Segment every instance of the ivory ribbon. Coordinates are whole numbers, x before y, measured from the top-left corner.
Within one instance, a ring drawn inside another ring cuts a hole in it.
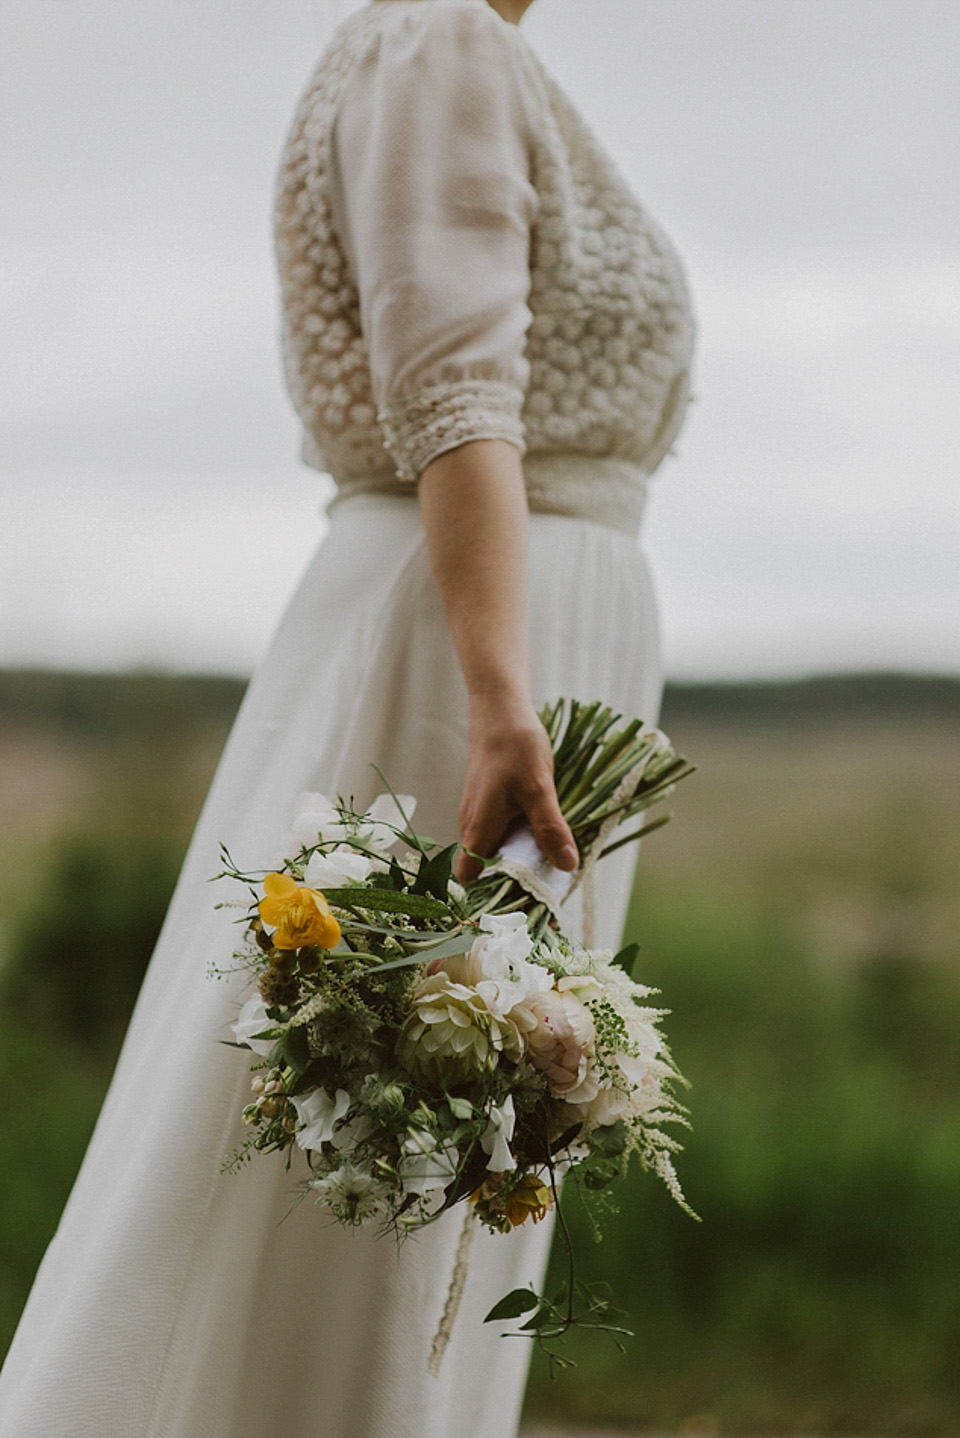
[[[474,1207],[468,1201],[467,1208],[456,1253],[454,1268],[439,1325],[433,1340],[427,1364],[428,1371],[434,1378],[438,1376],[444,1355],[450,1340],[454,1324],[464,1292],[468,1275],[469,1255],[477,1225]]]
[[[532,832],[528,827],[523,827],[510,836],[502,846],[500,857],[487,872],[503,872],[516,881],[556,916],[575,879],[576,871],[565,871],[555,868],[539,848]]]

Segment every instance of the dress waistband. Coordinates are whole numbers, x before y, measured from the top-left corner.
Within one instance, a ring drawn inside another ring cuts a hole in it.
[[[569,453],[535,453],[524,456],[523,467],[529,507],[532,513],[552,514],[599,523],[635,538],[639,532],[646,494],[646,474],[637,465],[618,458]],[[383,471],[349,476],[337,482],[337,491],[327,508],[329,512],[356,495],[382,494],[412,498],[416,495],[416,485],[398,480],[392,472]]]

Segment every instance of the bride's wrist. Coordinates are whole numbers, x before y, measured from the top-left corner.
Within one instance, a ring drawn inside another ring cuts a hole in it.
[[[528,684],[513,679],[489,680],[470,689],[469,694],[469,717],[471,730],[507,729],[528,727],[538,721]]]

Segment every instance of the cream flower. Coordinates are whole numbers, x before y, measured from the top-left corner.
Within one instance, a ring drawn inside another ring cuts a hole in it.
[[[418,1069],[441,1082],[452,1083],[468,1080],[484,1070],[495,1068],[500,1052],[515,1060],[522,1055],[522,1042],[517,1024],[507,1016],[491,1012],[482,993],[468,984],[457,982],[443,970],[421,980],[412,996],[410,1012],[399,1040],[398,1051],[401,1062],[411,1070]]]
[[[336,1124],[347,1115],[351,1102],[351,1096],[346,1090],[338,1089],[333,1097],[322,1087],[309,1093],[293,1097],[292,1101],[302,1125],[296,1134],[296,1142],[302,1149],[320,1151],[323,1144],[332,1141]]]
[[[515,1127],[515,1109],[512,1095],[508,1095],[503,1104],[499,1106],[492,1104],[488,1112],[488,1125],[480,1140],[482,1148],[489,1156],[487,1168],[494,1172],[501,1173],[516,1168],[516,1163],[509,1146]]]
[[[516,912],[505,914],[484,914],[479,921],[481,931],[489,937],[482,941],[483,951],[491,961],[508,965],[513,962],[519,963],[529,955],[534,946],[523,913]]]
[[[620,1053],[615,1056],[615,1070],[612,1080],[607,1080],[592,1099],[581,1106],[581,1111],[588,1127],[608,1126],[620,1119],[640,1118],[647,1119],[663,1107],[665,1096],[664,1082],[670,1077],[669,1067],[661,1061]]]
[[[452,1144],[440,1144],[435,1136],[423,1130],[410,1130],[403,1146],[403,1154],[398,1162],[397,1169],[405,1192],[423,1195],[446,1187],[455,1178],[459,1161],[459,1150]]]
[[[556,988],[563,993],[571,993],[582,1005],[604,996],[604,988],[594,975],[587,973],[566,975],[557,981]]]
[[[323,794],[306,792],[300,794],[296,803],[293,823],[283,846],[284,857],[292,857],[303,847],[310,847],[319,843],[347,843],[356,842],[381,854],[387,853],[397,840],[395,829],[403,830],[416,809],[416,799],[411,796],[399,795],[396,800],[389,794],[380,794],[357,824],[346,823],[331,800]]]
[[[518,1011],[527,1008],[532,999],[550,990],[554,982],[552,973],[541,965],[529,962],[528,957],[534,946],[523,914],[485,915],[480,919],[481,933],[467,955],[458,955],[442,962],[439,967],[458,983],[475,988],[488,1011],[499,1019],[511,1018],[521,1031],[530,1025],[526,1016]]]
[[[593,1054],[596,1034],[593,1019],[589,1011],[571,991],[558,988],[542,995],[528,1005],[537,1026],[525,1036],[532,1063],[546,1074],[553,1094],[570,1102],[588,1102],[596,1095],[598,1082],[590,1061]]]
[[[276,1040],[259,1038],[255,1036],[275,1027],[273,1021],[268,1017],[266,1006],[260,994],[256,992],[243,1006],[237,1020],[232,1026],[237,1043],[245,1045],[254,1052],[264,1057],[268,1056],[274,1047]]]
[[[305,884],[318,889],[338,888],[364,881],[374,868],[374,862],[366,856],[347,849],[338,849],[328,854],[316,853],[312,855],[304,871]]]
[[[331,801],[324,794],[304,792],[300,794],[296,802],[294,817],[291,828],[283,847],[284,857],[292,857],[298,853],[301,847],[309,847],[316,844],[320,838],[343,838],[343,826],[337,811]]]

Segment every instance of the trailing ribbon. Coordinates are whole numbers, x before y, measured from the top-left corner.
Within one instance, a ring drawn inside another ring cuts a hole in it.
[[[469,1265],[469,1255],[477,1225],[474,1206],[468,1203],[455,1258],[454,1268],[439,1325],[433,1340],[427,1364],[428,1371],[433,1377],[438,1377],[444,1354],[450,1341],[454,1323],[459,1309],[467,1281]]]

